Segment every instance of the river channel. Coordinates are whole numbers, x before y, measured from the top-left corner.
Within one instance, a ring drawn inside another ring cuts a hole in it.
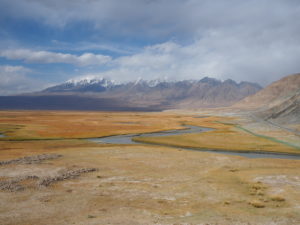
[[[184,134],[205,132],[213,130],[212,128],[208,128],[202,127],[197,126],[185,125],[185,129],[175,130],[171,130],[158,132],[138,134],[119,135],[104,137],[87,139],[87,140],[98,143],[115,144],[141,144],[141,143],[133,140],[134,137],[153,137],[170,136]],[[215,149],[206,149],[187,147],[172,146],[168,145],[160,144],[146,144],[148,145],[159,146],[163,146],[174,147],[179,149],[188,150],[198,151],[211,152],[219,154],[234,155],[250,158],[270,158],[285,159],[289,159],[300,160],[300,155],[284,153],[279,153],[265,152],[261,151],[259,152],[243,151],[244,150],[239,151],[235,151]]]

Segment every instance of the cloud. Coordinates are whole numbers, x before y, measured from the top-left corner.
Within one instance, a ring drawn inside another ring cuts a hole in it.
[[[230,30],[239,27],[249,30],[254,30],[259,31],[266,26],[274,28],[281,26],[293,27],[294,28],[299,27],[299,16],[300,5],[298,0],[271,0],[251,0],[247,1],[239,0],[200,0],[126,0],[122,1],[116,0],[48,0],[2,0],[1,14],[8,17],[32,19],[48,25],[63,28],[71,24],[83,22],[91,23],[95,29],[105,31],[106,36],[110,34],[147,36],[158,37],[166,37],[182,35],[189,36],[197,34],[201,36],[203,32],[223,28]]]
[[[288,74],[300,72],[300,2],[296,0],[250,0],[246,1],[240,0],[129,0],[72,0],[1,0],[0,6],[0,18],[12,18],[17,21],[34,21],[40,25],[60,34],[73,29],[77,31],[84,26],[88,27],[86,36],[82,35],[83,41],[89,42],[89,48],[107,48],[101,43],[97,42],[98,36],[114,46],[120,46],[123,41],[130,44],[120,49],[130,49],[130,47],[143,46],[140,50],[129,51],[123,56],[112,59],[106,56],[89,53],[82,55],[77,55],[45,51],[17,50],[5,50],[5,57],[9,59],[19,59],[29,63],[52,63],[56,62],[69,63],[80,66],[91,65],[110,64],[109,70],[102,72],[94,70],[92,74],[109,76],[117,80],[127,80],[141,78],[148,79],[165,76],[176,79],[198,79],[205,75],[223,79],[247,80],[267,84]],[[78,31],[79,36],[86,33]],[[87,69],[85,74],[91,74]],[[62,40],[69,40],[67,36]]]
[[[286,75],[298,72],[300,69],[298,62],[300,55],[300,46],[296,47],[292,44],[282,47],[280,42],[269,45],[256,46],[251,44],[251,40],[243,40],[222,34],[217,34],[213,33],[188,45],[182,45],[172,42],[167,42],[146,47],[139,53],[129,56],[123,56],[116,59],[112,62],[112,68],[104,72],[96,73],[88,73],[87,76],[110,77],[115,80],[126,81],[137,79],[141,77],[148,80],[164,77],[177,80],[192,79],[200,79],[205,76],[214,77],[220,79],[226,79],[231,78],[240,81],[247,81],[256,82],[265,85]],[[222,35],[223,39],[221,43],[218,36]],[[240,48],[235,48],[237,44]],[[82,77],[85,77],[83,72]]]
[[[104,51],[112,53],[116,53],[120,55],[128,55],[138,51],[138,48],[134,47],[121,45],[116,43],[117,44],[112,44],[96,43],[84,41],[74,43],[64,42],[56,40],[51,40],[51,41],[53,45],[50,49],[58,51],[62,49],[67,50],[84,52],[89,51]]]
[[[31,70],[22,66],[17,66],[3,65],[1,66],[0,67],[0,95],[6,95],[22,93],[30,91],[32,91],[45,87],[45,83],[28,77],[27,75],[32,72]]]
[[[82,66],[93,65],[97,64],[99,65],[107,63],[111,60],[111,57],[97,54],[89,53],[85,53],[79,56],[76,55],[59,53],[46,51],[34,51],[26,49],[18,49],[14,50],[6,50],[1,52],[0,55],[1,56],[11,60],[23,60],[27,63],[65,63],[77,65]]]

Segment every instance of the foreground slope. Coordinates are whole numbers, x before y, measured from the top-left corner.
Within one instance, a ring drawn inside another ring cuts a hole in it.
[[[235,103],[235,107],[254,109],[258,109],[264,107],[264,108],[268,108],[274,106],[283,102],[292,97],[296,93],[300,91],[300,73],[296,74],[295,74],[287,76],[275,82],[274,82],[265,88],[261,90],[255,94],[247,97],[236,104]]]
[[[284,77],[280,80],[273,83],[268,86],[255,94],[244,99],[238,103],[233,106],[240,109],[247,111],[253,111],[255,116],[269,122],[276,126],[280,126],[284,129],[289,129],[293,132],[299,134],[300,128],[300,74],[295,74]]]
[[[287,99],[277,104],[276,104],[270,108],[259,113],[264,119],[271,120],[275,120],[282,123],[286,122],[293,123],[300,123],[300,92],[298,92],[294,94],[294,95]]]

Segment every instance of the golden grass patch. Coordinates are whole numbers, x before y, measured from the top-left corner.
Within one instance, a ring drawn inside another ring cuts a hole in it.
[[[249,201],[249,204],[256,208],[264,208],[265,206],[265,205],[262,201],[258,200],[254,199],[256,200],[253,200]]]
[[[149,132],[172,129],[180,129],[183,123],[197,120],[191,116],[178,116],[173,114],[157,113],[103,112],[79,112],[49,111],[0,111],[0,131],[6,134],[11,139],[40,139],[47,138],[51,139],[60,138],[80,138],[97,137],[121,134]]]
[[[256,136],[235,128],[235,118],[231,117],[212,116],[200,118],[194,115],[179,115],[175,113],[151,113],[129,112],[88,112],[66,111],[0,111],[0,133],[4,133],[7,137],[1,139],[6,140],[55,139],[76,139],[107,136],[124,134],[152,132],[175,129],[184,129],[183,125],[193,125],[214,128],[215,130],[207,132],[194,134],[186,134],[178,136],[150,137],[144,137],[136,138],[136,140],[148,143],[161,144],[173,146],[231,150],[248,151],[263,151],[293,153],[298,153],[300,152],[292,147]]]
[[[266,139],[252,135],[234,128],[227,125],[227,127],[219,128],[216,130],[202,133],[188,134],[177,136],[153,137],[139,137],[135,138],[135,140],[147,143],[162,144],[166,145],[175,146],[196,148],[215,149],[227,150],[246,151],[266,151],[275,152],[292,153],[296,153],[300,154],[300,151],[292,147]]]
[[[273,201],[280,202],[286,201],[285,200],[285,198],[281,196],[277,195],[274,195],[269,198]]]

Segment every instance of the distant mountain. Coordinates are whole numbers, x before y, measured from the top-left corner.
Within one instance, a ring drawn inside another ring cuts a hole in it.
[[[0,100],[0,109],[16,108],[25,109],[39,109],[37,108],[47,109],[47,102],[51,102],[51,110],[59,104],[59,109],[80,109],[99,110],[109,108],[110,111],[114,108],[122,108],[130,110],[158,110],[180,108],[184,108],[189,109],[194,108],[211,107],[228,106],[258,91],[262,88],[257,84],[248,82],[243,82],[237,83],[232,80],[221,81],[213,78],[206,77],[200,80],[194,80],[172,81],[158,79],[154,80],[144,80],[140,79],[134,82],[118,83],[106,78],[92,79],[85,78],[85,79],[70,80],[64,83],[51,87],[39,92],[14,96],[8,100],[5,97]],[[78,98],[78,102],[76,102],[75,98]],[[7,103],[3,104],[4,100]],[[64,102],[61,105],[60,101]]]
[[[188,94],[185,98],[174,104],[180,108],[191,108],[214,107],[229,106],[246,97],[255,93],[262,89],[258,84],[247,82],[236,83],[235,81],[229,79],[222,82],[218,80],[210,78],[205,78],[195,83],[188,89]]]
[[[108,79],[102,78],[100,79],[92,79],[74,80],[70,80],[65,83],[56,86],[50,87],[41,92],[51,93],[56,92],[102,92],[107,90],[110,88],[115,86],[116,84],[115,82]]]
[[[247,96],[255,93],[262,88],[257,84],[246,82],[237,83],[232,80],[221,81],[213,78],[206,77],[200,80],[169,81],[163,80],[152,80],[148,81],[140,79],[134,82],[122,83],[117,83],[105,78],[95,79],[72,80],[56,86],[48,88],[40,93],[55,94],[67,93],[70,94],[82,94],[96,97],[117,99],[132,105],[141,105],[145,106],[158,105],[164,106],[167,108],[189,108],[208,107],[227,106],[236,102]]]

